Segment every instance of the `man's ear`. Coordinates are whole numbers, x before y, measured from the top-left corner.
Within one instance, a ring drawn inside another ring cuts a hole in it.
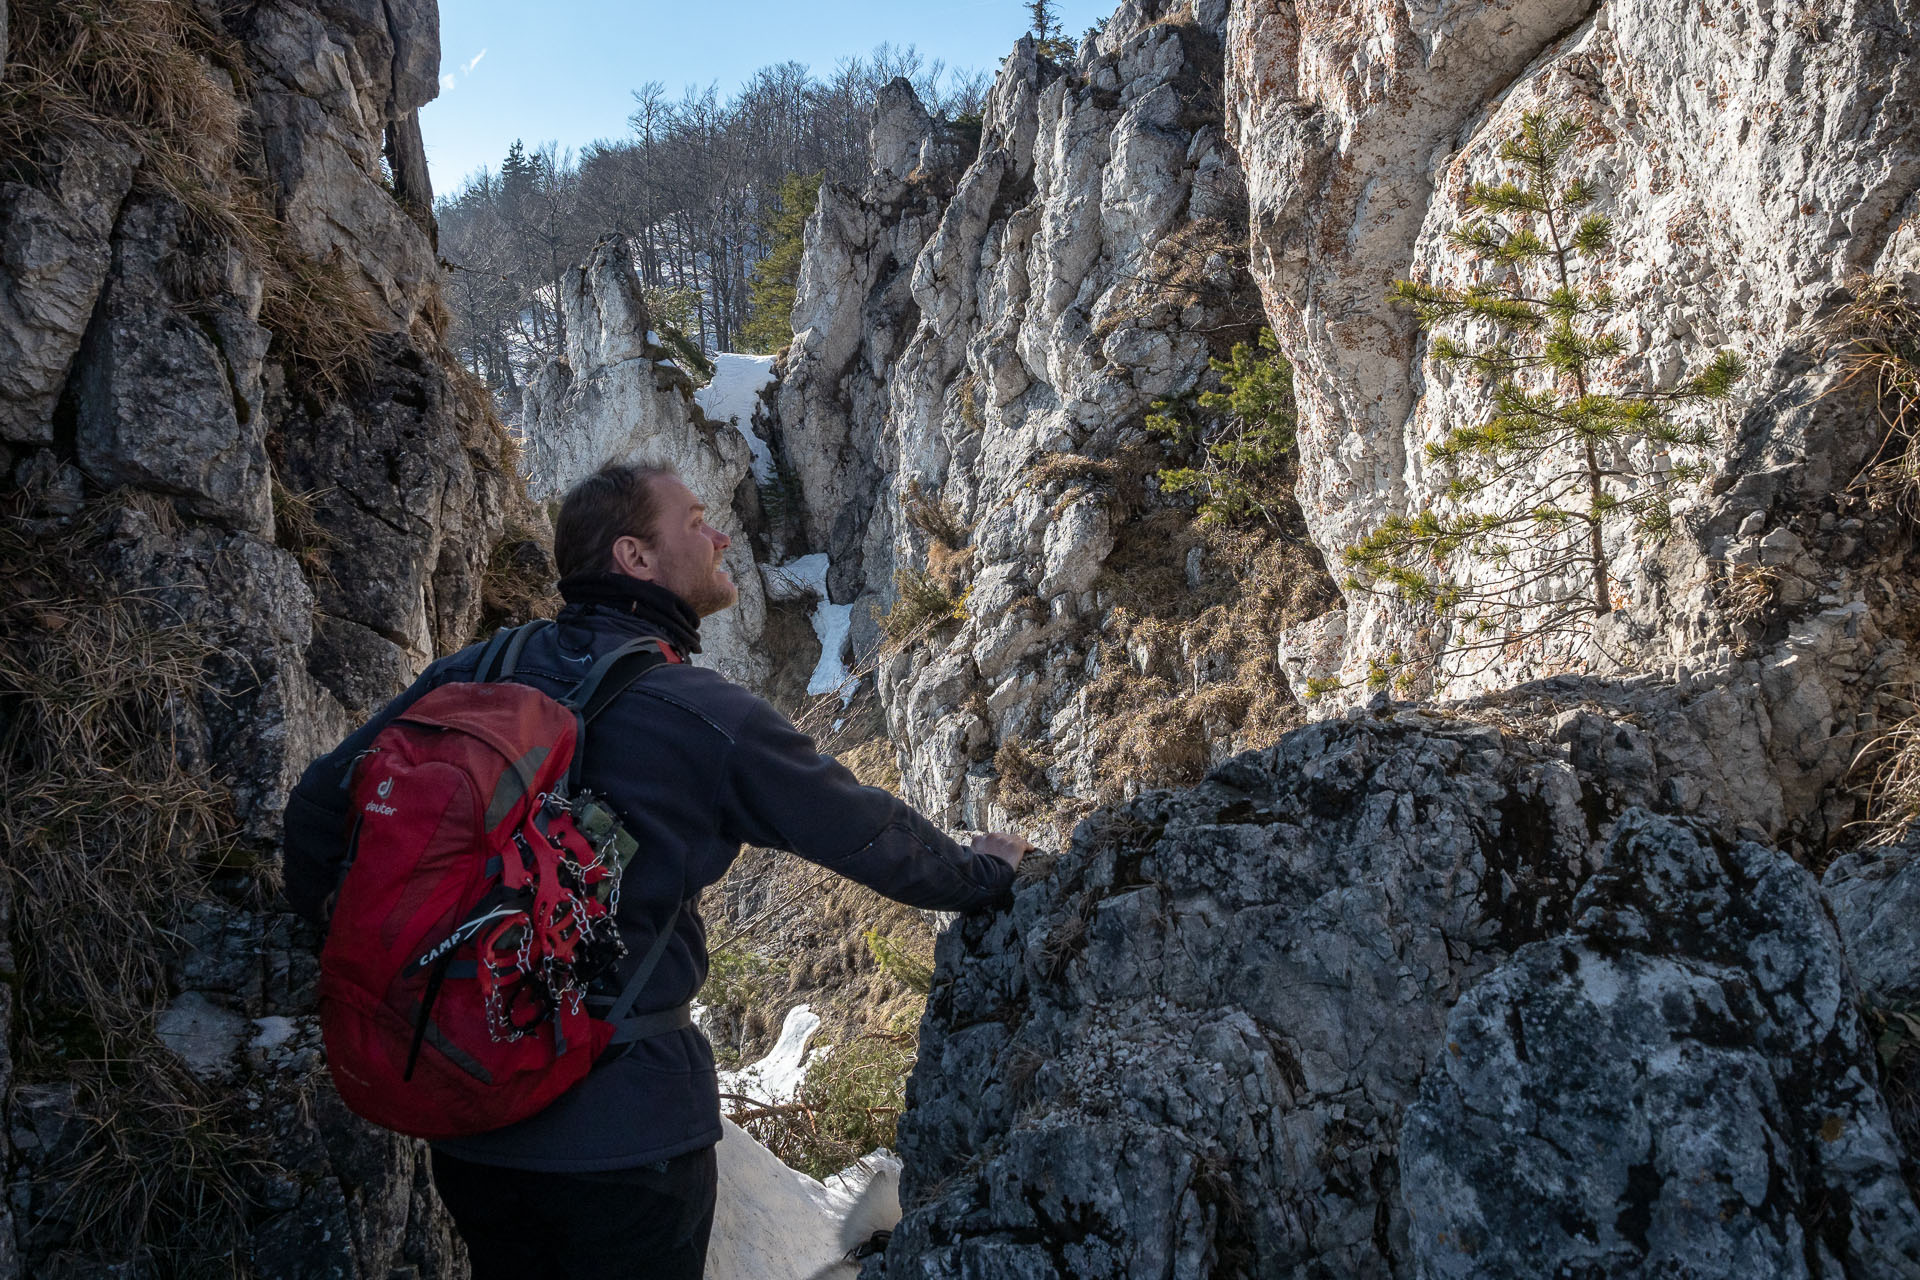
[[[618,572],[643,580],[651,580],[655,575],[654,559],[649,545],[637,537],[630,535],[622,535],[614,540],[610,550],[613,563]]]

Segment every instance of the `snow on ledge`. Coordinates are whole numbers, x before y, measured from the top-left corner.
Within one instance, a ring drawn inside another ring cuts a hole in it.
[[[806,1075],[808,1043],[819,1027],[821,1020],[808,1005],[802,1004],[788,1012],[775,1047],[764,1059],[737,1071],[718,1072],[720,1092],[738,1094],[763,1102],[778,1104],[793,1101]],[[824,1057],[828,1051],[823,1049],[816,1057]]]
[[[716,1150],[719,1188],[704,1280],[805,1280],[854,1275],[856,1268],[842,1259],[848,1250],[867,1241],[874,1231],[894,1228],[901,1216],[898,1189],[901,1161],[882,1148],[823,1182],[788,1167],[750,1135],[722,1117],[723,1138]]]
[[[719,423],[731,423],[742,433],[752,453],[752,472],[757,483],[770,483],[775,477],[775,464],[769,447],[754,431],[752,425],[755,407],[762,391],[773,379],[774,356],[762,356],[734,353],[719,353],[714,356],[715,373],[709,383],[695,392],[695,401],[708,418]]]
[[[809,696],[840,692],[843,704],[851,700],[852,690],[846,686],[852,681],[844,657],[850,636],[852,604],[837,605],[823,599],[815,608],[811,622],[822,644],[821,656],[807,687]]]
[[[826,585],[831,562],[825,553],[814,553],[777,566],[763,566],[762,575],[769,598],[778,601],[796,601],[811,598],[818,600],[812,616],[812,625],[821,644],[821,655],[805,691],[812,696],[839,692],[843,705],[851,700],[853,679],[846,663],[852,616],[852,604],[832,604]]]

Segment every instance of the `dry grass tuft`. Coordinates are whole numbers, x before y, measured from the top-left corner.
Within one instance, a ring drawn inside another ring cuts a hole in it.
[[[1910,518],[1920,518],[1920,308],[1898,283],[1881,277],[1863,277],[1852,283],[1853,298],[1833,316],[1828,327],[1829,342],[1842,350],[1841,359],[1848,372],[1842,386],[1864,383],[1871,391],[1886,433],[1872,461],[1853,482],[1870,496],[1888,502]]]
[[[1160,508],[1127,525],[1097,584],[1112,603],[1111,623],[1101,632],[1100,674],[1087,688],[1088,710],[1095,723],[1100,799],[1114,799],[1138,787],[1190,784],[1226,754],[1270,742],[1305,719],[1277,667],[1274,638],[1282,629],[1333,608],[1339,598],[1324,563],[1303,534],[1205,526],[1186,512]],[[1188,556],[1197,548],[1202,558],[1197,587],[1187,577]]]
[[[986,425],[982,405],[982,382],[978,375],[970,373],[957,380],[955,393],[957,410],[960,420],[969,432],[977,434],[984,431]]]
[[[1900,842],[1920,818],[1920,712],[1897,722],[1862,749],[1855,761],[1855,773],[1869,775],[1865,789],[1867,793],[1867,816],[1863,823],[1866,845],[1886,845]]]
[[[260,167],[241,153],[250,143],[243,125],[248,71],[240,46],[186,0],[16,0],[10,9],[9,58],[0,88],[0,176],[29,183],[43,180],[68,148],[95,146],[101,136],[139,151],[138,186],[170,195],[186,210],[192,239],[233,246],[264,277],[260,323],[274,334],[274,351],[286,360],[297,382],[321,398],[336,399],[364,382],[373,367],[372,339],[392,327],[339,256],[316,260],[302,252],[250,171]]]
[[[1732,627],[1741,628],[1762,618],[1778,596],[1783,573],[1779,568],[1756,563],[1731,566],[1719,597],[1723,614]]]
[[[329,259],[309,259],[293,248],[279,224],[256,221],[253,226],[261,241],[255,251],[276,268],[266,272],[259,323],[274,334],[274,348],[287,359],[304,387],[324,399],[337,399],[368,382],[376,363],[371,339],[388,327],[365,287],[342,262],[337,248]]]
[[[556,572],[546,539],[520,522],[509,521],[490,555],[481,580],[482,610],[478,634],[482,638],[502,626],[515,626],[539,618],[553,616],[562,603],[556,589]]]
[[[926,569],[901,570],[895,577],[896,603],[881,619],[882,629],[893,644],[904,646],[913,643],[942,626],[961,620],[964,616],[964,595],[956,595],[951,586]]]
[[[1134,446],[1106,459],[1067,453],[1045,454],[1023,473],[1023,485],[1043,491],[1057,487],[1064,488],[1066,498],[1091,491],[1112,493],[1118,503],[1129,509],[1137,508],[1146,499],[1145,477],[1158,468],[1161,460],[1157,452],[1146,446]]]
[[[876,736],[854,747],[837,753],[837,758],[865,785],[895,791],[901,784],[902,776],[892,744],[883,736]]]
[[[1007,739],[1000,744],[993,758],[999,782],[995,797],[998,803],[1016,817],[1024,817],[1044,809],[1055,793],[1046,773],[1050,760],[1044,746],[1030,746],[1017,739]]]
[[[332,489],[326,488],[296,492],[285,486],[276,470],[271,477],[271,497],[273,512],[275,545],[293,554],[309,581],[332,581],[331,556],[337,541],[319,517],[320,502]]]
[[[971,527],[962,520],[956,507],[951,501],[925,489],[917,479],[910,483],[902,509],[904,517],[910,525],[924,533],[933,542],[951,549],[965,547],[971,534]]]
[[[70,1219],[72,1236],[98,1257],[146,1259],[159,1274],[240,1275],[249,1209],[248,1180],[276,1172],[274,1164],[240,1133],[244,1120],[233,1112],[235,1102],[219,1103],[156,1043],[137,1057],[119,1062],[88,1064],[77,1083],[74,1106],[84,1133],[70,1162],[45,1172],[48,1180],[65,1184],[65,1196],[48,1219]]]
[[[204,895],[215,871],[241,861],[225,789],[201,766],[191,764],[177,731],[184,712],[203,697],[214,649],[155,600],[117,591],[97,566],[111,527],[134,505],[163,521],[172,513],[149,503],[103,503],[65,529],[25,519],[17,494],[0,516],[0,786],[0,833],[9,852],[0,872],[11,880],[21,1019],[17,1049],[22,1081],[46,1077],[75,1082],[88,1130],[73,1191],[83,1220],[94,1224],[83,1243],[103,1259],[158,1254],[213,1262],[228,1252],[245,1223],[238,1180],[249,1166],[236,1133],[207,1112],[205,1099],[156,1042],[153,1021],[168,997],[166,966],[185,909]]]
[[[462,433],[462,443],[480,465],[508,476],[521,475],[521,449],[518,441],[500,417],[493,393],[482,380],[462,365],[454,352],[443,344],[433,348],[451,380],[456,418]]]
[[[47,159],[47,144],[85,142],[96,132],[140,148],[148,180],[176,193],[192,209],[202,195],[224,185],[240,140],[241,110],[236,91],[244,85],[245,68],[238,45],[182,0],[15,0],[10,8],[9,55],[4,82],[0,80],[0,154],[17,179]]]
[[[1246,228],[1215,217],[1182,224],[1152,249],[1141,274],[1126,278],[1125,291],[1093,328],[1092,339],[1099,343],[1121,329],[1134,326],[1156,329],[1174,329],[1186,308],[1196,305],[1219,308],[1236,315],[1247,315],[1246,321],[1226,324],[1220,335],[1210,335],[1217,342],[1236,337],[1246,340],[1264,324],[1264,314],[1240,293],[1248,280],[1249,249]]]

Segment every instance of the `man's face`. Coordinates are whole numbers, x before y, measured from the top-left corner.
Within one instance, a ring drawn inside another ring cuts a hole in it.
[[[656,476],[651,482],[660,514],[651,539],[617,538],[613,548],[615,565],[630,576],[650,581],[675,593],[703,618],[735,603],[738,590],[721,563],[731,538],[706,523],[706,506],[683,482],[672,476]]]

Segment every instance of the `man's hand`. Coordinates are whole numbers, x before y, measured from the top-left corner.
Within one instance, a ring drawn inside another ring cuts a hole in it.
[[[1018,835],[1004,832],[990,832],[974,838],[971,846],[975,851],[988,853],[1006,862],[1012,867],[1017,869],[1024,855],[1036,847]]]

